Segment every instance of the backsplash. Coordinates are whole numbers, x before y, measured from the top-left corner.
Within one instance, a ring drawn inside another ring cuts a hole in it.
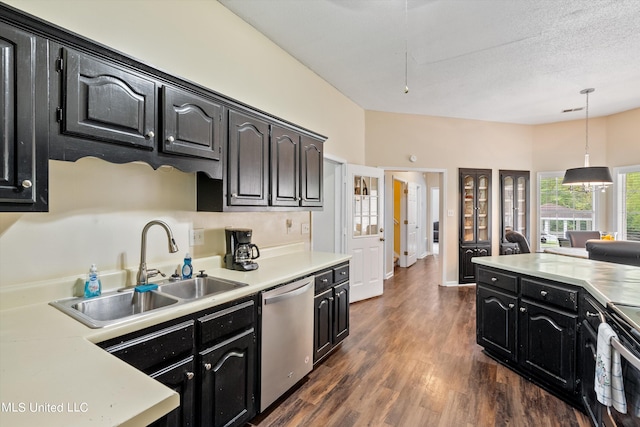
[[[224,228],[228,226],[253,228],[253,242],[262,248],[301,243],[308,249],[310,244],[310,234],[301,234],[301,223],[311,223],[310,212],[209,213],[195,212],[195,174],[184,173],[173,168],[163,167],[155,170],[143,163],[111,164],[92,157],[73,162],[49,161],[50,179],[49,187],[50,213],[0,213],[0,288],[26,283],[84,274],[94,262],[100,271],[135,269],[140,261],[141,232],[146,223],[154,219],[164,220],[172,230],[180,252],[173,254],[168,252],[165,232],[159,227],[151,227],[147,237],[147,264],[180,264],[187,251],[195,258],[225,255]],[[189,247],[189,233],[190,229],[204,229],[204,245]],[[291,232],[287,233],[286,220],[292,220]]]

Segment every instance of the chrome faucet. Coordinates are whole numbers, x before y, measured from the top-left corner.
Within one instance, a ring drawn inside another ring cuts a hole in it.
[[[146,242],[147,230],[154,225],[160,225],[166,232],[169,243],[169,252],[174,253],[178,251],[178,247],[174,239],[171,229],[165,222],[158,220],[152,220],[146,224],[142,231],[141,242],[141,251],[140,264],[137,276],[136,285],[142,285],[147,284],[148,279],[159,274],[164,277],[167,276],[157,269],[153,269],[147,270],[146,263]]]

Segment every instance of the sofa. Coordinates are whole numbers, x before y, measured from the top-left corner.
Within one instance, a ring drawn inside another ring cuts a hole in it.
[[[596,240],[588,240],[586,243],[586,249],[588,253],[589,259],[636,266],[640,266],[640,241],[618,241]]]

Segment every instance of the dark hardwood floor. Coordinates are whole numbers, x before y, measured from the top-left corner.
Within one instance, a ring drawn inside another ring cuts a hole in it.
[[[591,426],[585,415],[504,367],[485,355],[475,341],[475,286],[453,287],[438,287],[437,257],[430,256],[407,269],[397,267],[394,277],[384,282],[384,296],[351,304],[350,335],[339,349],[314,370],[300,387],[283,398],[275,408],[251,421],[254,426],[456,426]]]

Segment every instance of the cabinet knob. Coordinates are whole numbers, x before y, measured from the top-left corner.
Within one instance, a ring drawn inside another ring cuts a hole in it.
[[[205,363],[204,366],[205,370],[211,370],[212,366],[210,363]]]
[[[341,271],[340,273],[341,275],[345,275],[348,273],[345,271]]]
[[[491,280],[493,282],[497,282],[498,280],[498,278],[494,277],[492,277]]]
[[[190,380],[194,378],[194,373],[192,372],[186,372],[185,374],[187,379]]]
[[[169,136],[167,139],[167,142],[172,143],[176,140],[175,139],[173,136]]]
[[[322,279],[321,280],[322,283],[327,283],[328,281],[328,279],[326,278]]]
[[[512,309],[516,306],[512,303],[510,303],[509,305],[508,303],[508,308],[511,309]]]
[[[540,294],[542,297],[546,297],[548,293],[547,291],[542,290],[540,293]]]
[[[520,309],[520,313],[521,312],[523,313],[527,311],[525,307],[521,307]]]
[[[237,198],[237,193],[232,193],[231,196],[231,198]]]
[[[155,137],[155,133],[153,131],[149,131],[148,133],[147,131],[146,138],[149,139],[153,138]]]
[[[27,189],[32,187],[32,181],[26,179],[21,182],[22,189],[23,188]]]

